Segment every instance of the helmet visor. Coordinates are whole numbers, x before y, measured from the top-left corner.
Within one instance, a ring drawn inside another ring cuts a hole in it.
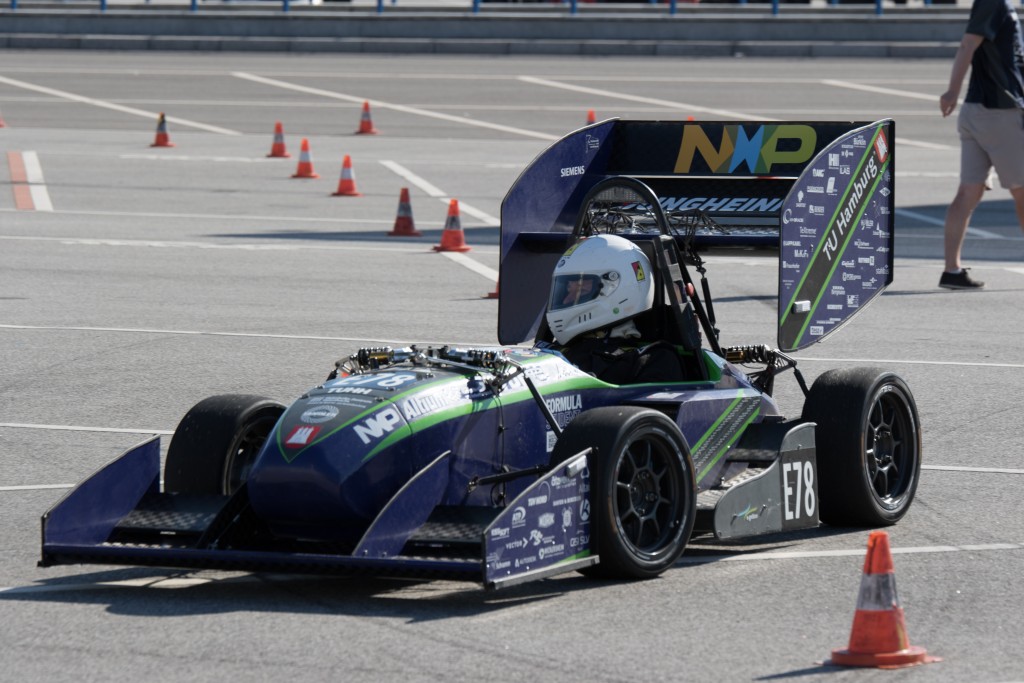
[[[559,275],[554,278],[552,288],[551,298],[549,304],[549,310],[560,310],[588,302],[596,298],[602,289],[602,279],[600,275],[580,273],[569,275]]]

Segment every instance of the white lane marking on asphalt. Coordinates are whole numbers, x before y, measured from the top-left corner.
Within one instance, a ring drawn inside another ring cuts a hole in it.
[[[915,147],[923,149],[938,150],[950,150],[954,147],[941,143],[935,143],[911,139],[900,136],[896,137],[897,146],[904,146]]]
[[[922,172],[916,171],[898,171],[894,174],[896,178],[959,178],[959,171],[948,171],[934,172],[926,171]]]
[[[492,341],[462,341],[421,339],[417,340],[380,338],[376,337],[362,337],[358,338],[346,337],[257,333],[243,333],[157,329],[69,326],[44,326],[0,324],[0,329],[39,331],[73,331],[168,335],[229,337],[238,338],[277,339],[304,341],[318,341],[366,343],[382,343],[397,346],[407,346],[411,344],[481,347],[494,347],[499,345]],[[500,348],[509,348],[506,344]]]
[[[0,486],[0,492],[23,491],[49,490],[60,489],[68,489],[73,487],[73,484],[59,484],[47,485],[33,485],[11,486]]]
[[[242,157],[216,156],[179,155],[141,154],[134,153],[132,154],[121,154],[117,157],[121,159],[132,160],[160,161],[215,162],[248,163],[277,163],[276,159],[263,157],[258,158]]]
[[[393,220],[379,219],[364,219],[330,218],[235,214],[231,215],[217,214],[162,213],[154,212],[88,211],[84,210],[58,210],[53,213],[59,216],[89,216],[119,218],[156,218],[176,220],[181,219],[201,219],[231,221],[233,225],[242,220],[302,223],[308,222],[313,223],[368,224],[391,224]],[[14,213],[15,209],[0,208],[0,213]]]
[[[497,283],[499,275],[497,271],[480,263],[460,252],[440,252],[446,257],[455,262]]]
[[[394,161],[386,160],[381,160],[380,163],[400,177],[406,180],[431,197],[436,198],[447,204],[452,197],[439,188]],[[500,220],[460,200],[459,207],[461,213],[465,213],[482,221],[487,225],[492,227],[500,225]]]
[[[64,99],[121,112],[156,120],[160,113],[142,110],[59,90],[33,84],[18,80],[0,76],[0,82],[16,87],[32,90]],[[176,124],[216,133],[237,136],[243,135],[240,132],[167,115],[166,120]]]
[[[348,245],[322,245],[242,244],[230,244],[144,240],[115,240],[109,239],[0,236],[0,240],[43,241],[71,245],[143,248],[212,249],[255,251],[294,251],[301,250],[368,251],[417,254],[424,252],[423,248],[381,247],[367,247]],[[458,252],[440,252],[458,264],[497,282],[497,271]],[[479,212],[471,207],[462,206],[461,211],[472,213],[485,222],[494,219],[484,212]],[[206,334],[197,331],[195,334]]]
[[[154,434],[161,435],[173,435],[173,430],[144,429],[132,428],[118,428],[96,427],[64,425],[37,424],[25,423],[0,423],[0,428],[20,428],[41,430],[60,431],[92,432],[105,433],[135,434],[148,435]]]
[[[373,107],[385,108],[405,113],[500,131],[548,141],[559,140],[559,136],[483,121],[456,116],[414,107],[406,106],[384,101],[348,95],[332,91],[309,87],[243,72],[232,72],[232,76],[280,88],[356,103],[369,102]]]
[[[934,102],[937,106],[939,99],[938,95],[912,92],[904,89],[895,89],[869,85],[840,80],[830,79],[821,79],[822,84],[840,88],[857,90],[892,96],[896,96],[929,101]],[[936,107],[936,114],[940,113]]]
[[[501,220],[473,206],[460,201],[459,205],[460,209],[460,213],[465,213],[484,223],[487,227],[496,227],[500,225]],[[450,198],[441,198],[442,202],[447,204]]]
[[[37,152],[33,151],[23,151],[21,157],[25,172],[25,178],[36,211],[53,212],[52,202],[45,184],[44,176]]]
[[[603,89],[574,85],[568,83],[530,76],[523,75],[518,77],[519,80],[527,83],[616,99],[659,105],[667,108],[692,112],[706,113],[727,118],[742,119],[775,120],[750,114],[721,109],[712,108],[686,103],[627,94]]]
[[[1024,275],[1024,268],[1016,267],[1009,267],[1011,268],[1007,268],[1004,270],[1018,274]]]
[[[819,83],[834,87],[868,92],[890,96],[895,96],[928,101],[938,103],[938,95],[913,92],[907,90],[887,88],[832,79],[823,79]],[[936,150],[949,150],[954,148],[950,145],[909,139],[897,136],[897,146],[908,146]],[[935,115],[939,114],[936,106]]]
[[[389,160],[381,160],[380,163],[387,168],[416,187],[429,196],[434,197],[443,197],[447,194],[442,190],[408,169],[393,161]]]
[[[26,182],[32,184],[46,184],[38,155],[35,151],[25,151],[21,153],[24,166],[26,178]]]
[[[315,245],[303,244],[260,244],[246,243],[232,244],[162,240],[107,239],[39,236],[0,236],[0,241],[20,241],[57,243],[69,245],[151,248],[169,248],[260,251],[294,251],[311,250],[354,251],[419,254],[425,250],[422,246],[363,246],[356,244]],[[497,248],[484,246],[483,251],[494,254]]]
[[[1024,474],[1024,469],[1003,468],[981,467],[954,466],[936,465],[922,465],[922,469],[930,470],[954,472],[984,473],[1005,474]]]
[[[29,189],[36,211],[54,212],[54,209],[48,191],[45,185],[29,185]]]
[[[896,208],[895,214],[937,226],[944,226],[944,220],[906,209]],[[973,227],[967,227],[967,233],[980,238],[989,239],[1005,239],[1003,236],[993,232]]]
[[[676,564],[701,564],[724,561],[749,561],[807,559],[858,556],[865,556],[866,549],[849,550],[845,549],[826,551],[772,551],[750,552],[739,554],[729,554],[685,555],[678,560]],[[960,552],[1018,550],[1024,549],[1024,545],[1011,543],[947,546],[897,547],[891,548],[892,554],[909,555]]]
[[[804,362],[850,363],[863,364],[902,364],[959,367],[1003,368],[1024,369],[1024,363],[998,363],[954,361],[946,361],[887,359],[841,358],[803,357],[798,355],[797,360]]]

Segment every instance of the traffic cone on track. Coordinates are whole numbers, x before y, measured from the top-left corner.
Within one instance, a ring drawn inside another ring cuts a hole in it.
[[[496,283],[496,287],[494,291],[487,294],[482,298],[491,299],[498,299],[500,295],[499,293],[500,289],[500,281]]]
[[[402,187],[400,193],[400,197],[395,222],[392,231],[386,234],[390,236],[420,236],[423,234],[415,229],[411,208],[410,196],[408,188]]]
[[[319,178],[319,176],[314,170],[311,157],[308,139],[304,138],[301,141],[300,155],[296,172],[291,178]]]
[[[2,128],[6,127],[6,124],[3,118],[2,113],[0,113],[0,128]]]
[[[288,158],[291,156],[286,150],[283,131],[283,124],[278,120],[275,125],[274,135],[271,150],[267,157],[272,158]]]
[[[587,113],[587,117],[586,122],[588,125],[596,123],[596,117],[594,109],[589,109]]]
[[[442,236],[440,245],[434,246],[432,250],[440,252],[450,251],[459,252],[464,252],[468,251],[472,248],[466,245],[460,219],[458,199],[450,199],[448,213]]]
[[[367,100],[363,102],[360,124],[356,134],[378,134],[379,132],[374,126],[371,119],[369,103]]]
[[[910,645],[906,629],[904,613],[898,602],[893,565],[887,531],[872,531],[869,537],[861,584],[848,647],[832,650],[832,659],[825,664],[856,667],[889,668],[900,668],[941,660],[930,656],[924,648]]]
[[[160,113],[159,116],[157,129],[154,142],[150,147],[173,147],[176,145],[170,141],[167,127],[166,118],[164,113]]]
[[[363,196],[356,190],[355,180],[351,160],[349,155],[344,155],[339,183],[337,189],[331,196]]]

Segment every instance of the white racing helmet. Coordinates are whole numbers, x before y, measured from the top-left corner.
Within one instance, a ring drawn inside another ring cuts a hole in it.
[[[564,344],[581,334],[620,323],[652,308],[654,297],[650,261],[641,249],[627,239],[614,235],[597,235],[582,240],[566,251],[554,270],[550,297],[546,317],[549,327],[557,343]]]

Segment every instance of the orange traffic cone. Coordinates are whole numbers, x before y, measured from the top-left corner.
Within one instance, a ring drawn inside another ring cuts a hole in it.
[[[369,103],[367,100],[363,102],[360,124],[356,134],[378,134],[378,130],[374,126],[371,119]]]
[[[587,113],[587,117],[586,121],[587,125],[596,123],[596,117],[595,113],[593,109],[589,109]]]
[[[408,188],[402,187],[400,193],[400,198],[395,222],[392,231],[386,234],[390,236],[421,236],[422,233],[415,229],[411,208],[410,196]]]
[[[291,176],[294,178],[319,178],[319,176],[314,170],[311,158],[308,139],[304,138],[301,141],[300,155],[296,173]]]
[[[910,645],[906,630],[904,613],[898,602],[893,565],[887,531],[872,531],[869,537],[861,584],[849,642],[848,649],[833,649],[831,661],[825,663],[843,666],[883,668],[900,668],[941,660],[929,656],[924,648]]]
[[[275,124],[274,134],[271,151],[266,157],[275,158],[289,158],[290,154],[286,150],[283,131],[283,124],[278,120]]]
[[[499,298],[500,282],[496,282],[496,287],[494,291],[487,294],[484,298],[489,299],[495,299]]]
[[[158,123],[155,139],[151,147],[174,147],[175,145],[170,141],[166,121],[165,113],[160,113]]]
[[[434,246],[432,250],[440,252],[448,251],[463,252],[469,251],[472,248],[466,245],[459,215],[459,207],[457,199],[451,199],[449,205],[448,213],[442,236],[440,245]]]
[[[0,128],[2,128],[6,127],[6,124],[3,118],[2,113],[0,113]]]
[[[352,168],[351,160],[349,155],[344,155],[339,183],[337,189],[331,196],[363,196],[356,189],[354,174]]]

